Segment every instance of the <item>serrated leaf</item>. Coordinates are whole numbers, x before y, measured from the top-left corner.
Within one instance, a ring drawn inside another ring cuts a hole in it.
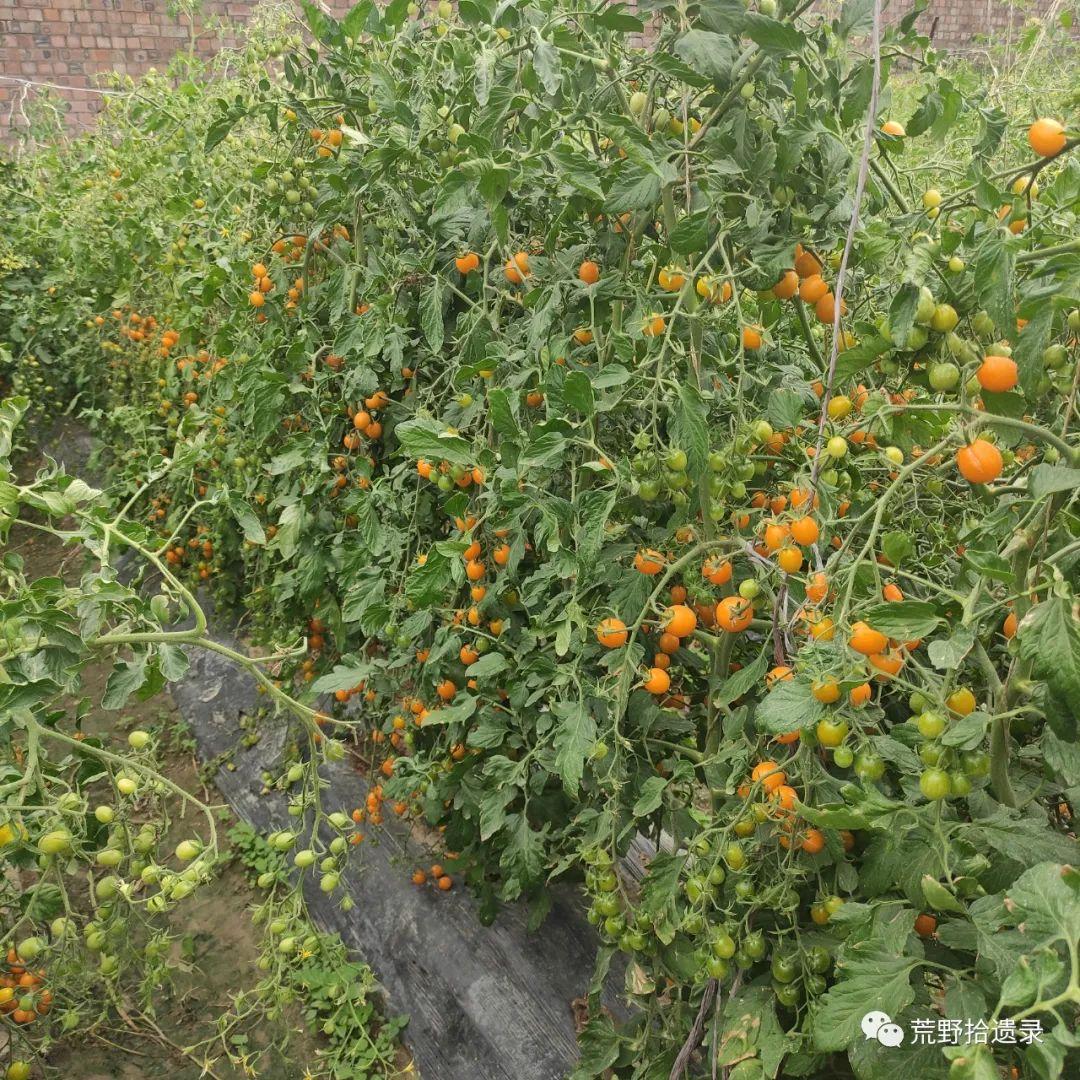
[[[556,766],[567,794],[573,797],[577,796],[584,769],[584,763],[592,749],[596,739],[596,727],[594,719],[582,703],[576,701],[557,702],[551,708],[557,719],[553,740],[556,756]]]
[[[444,599],[451,581],[451,564],[449,558],[437,549],[429,550],[426,562],[411,569],[406,580],[405,595],[417,607],[426,607]]]
[[[655,855],[651,860],[641,886],[641,910],[651,916],[659,916],[667,909],[677,894],[682,870],[686,863],[686,855],[662,852]]]
[[[766,406],[766,418],[777,430],[789,430],[795,427],[801,419],[804,409],[802,395],[792,390],[781,387],[770,392]]]
[[[922,891],[927,903],[931,910],[943,912],[962,913],[966,910],[963,904],[943,885],[932,874],[924,874],[922,880]]]
[[[558,92],[561,84],[561,66],[560,55],[555,46],[544,40],[539,40],[536,45],[533,52],[533,65],[542,85],[549,95],[553,95]]]
[[[520,437],[520,430],[515,419],[508,395],[502,388],[492,388],[488,393],[489,414],[493,429],[501,435],[516,439]]]
[[[641,210],[650,210],[655,207],[660,197],[661,187],[661,179],[653,169],[632,161],[625,160],[617,163],[612,171],[613,179],[607,190],[604,207],[607,212],[620,213]]]
[[[871,627],[892,638],[900,640],[911,640],[929,636],[943,620],[937,615],[935,605],[924,601],[902,600],[881,603],[871,607],[864,612],[863,618]]]
[[[140,689],[147,680],[148,653],[138,653],[133,659],[116,663],[107,681],[101,704],[103,709],[114,710],[123,708],[131,694]]]
[[[730,79],[733,64],[736,57],[735,43],[729,36],[706,30],[690,29],[675,42],[673,49],[675,55],[694,70],[717,82],[725,82]]]
[[[748,665],[731,675],[721,683],[714,699],[718,704],[729,705],[745,694],[759,685],[768,665],[768,658],[764,650],[752,664]]]
[[[886,534],[882,540],[882,551],[892,565],[897,566],[914,554],[914,542],[908,533],[900,531],[893,531]]]
[[[709,436],[706,418],[707,414],[704,402],[696,389],[688,383],[681,383],[678,388],[679,402],[671,422],[671,434],[672,445],[682,449],[687,453],[691,474],[700,475],[704,469],[709,451]]]
[[[364,662],[336,664],[331,672],[321,676],[312,684],[312,691],[317,694],[332,693],[338,690],[352,690],[369,677],[371,670],[371,665]]]
[[[1056,465],[1040,464],[1033,469],[1029,477],[1028,490],[1032,497],[1037,499],[1052,494],[1065,491],[1072,491],[1080,488],[1080,470]]]
[[[261,523],[247,503],[238,497],[230,497],[228,504],[230,511],[242,530],[245,539],[257,545],[266,544],[266,535]]]
[[[467,668],[465,673],[471,678],[481,678],[493,675],[507,669],[508,665],[507,659],[503,654],[496,652],[488,652]]]
[[[1003,240],[993,236],[978,254],[974,262],[975,287],[979,302],[987,311],[1001,334],[1007,335],[1014,330],[1015,324],[1013,310],[1013,256]]]
[[[577,1066],[571,1076],[571,1080],[590,1080],[601,1075],[614,1064],[619,1055],[622,1043],[610,1018],[605,1016],[591,1018],[578,1037],[578,1046],[580,1054]]]
[[[776,682],[758,705],[753,719],[758,731],[774,735],[783,734],[813,725],[821,718],[826,708],[813,697],[810,682],[799,679],[789,679]]]
[[[861,1018],[871,1010],[883,1011],[891,1017],[898,1016],[915,998],[910,976],[918,964],[918,959],[903,954],[906,941],[910,936],[914,913],[909,909],[878,909],[871,932],[867,937],[844,943],[837,962],[838,980],[820,1000],[812,1022],[814,1046],[821,1051],[839,1051],[865,1039],[860,1027]]]
[[[943,745],[956,747],[960,749],[974,749],[982,744],[985,740],[990,721],[990,717],[984,713],[975,711],[953,723],[942,733],[941,740]]]
[[[807,37],[791,22],[779,20],[750,10],[744,18],[743,33],[756,43],[763,51],[772,55],[781,56],[801,51],[807,45]]]
[[[920,295],[920,286],[907,281],[897,291],[891,302],[888,321],[890,338],[896,347],[903,348],[907,340],[914,322]]]
[[[663,793],[669,782],[667,778],[660,776],[652,776],[647,778],[642,786],[641,791],[632,809],[632,813],[635,818],[647,816],[660,807],[662,801]]]
[[[1048,342],[1053,318],[1053,304],[1044,301],[1037,308],[1019,334],[1012,356],[1018,367],[1020,385],[1029,401],[1034,400],[1038,384],[1044,373],[1042,354]]]
[[[433,353],[441,350],[444,340],[444,324],[442,308],[442,290],[438,278],[433,278],[430,283],[421,293],[420,306],[420,316],[421,326],[426,340]]]
[[[475,453],[469,443],[459,436],[446,432],[444,426],[429,418],[416,418],[397,425],[395,435],[408,455],[416,459],[424,458],[437,460],[444,459],[454,464],[469,465],[474,464]]]
[[[684,256],[688,256],[694,253],[704,250],[708,242],[710,214],[706,211],[701,211],[682,218],[677,222],[670,235],[669,244],[673,251]]]
[[[586,416],[592,416],[595,410],[595,404],[592,386],[588,375],[581,371],[572,371],[566,377],[563,387],[563,397],[565,402]]]
[[[1017,634],[1020,656],[1031,663],[1033,675],[1045,682],[1049,696],[1046,711],[1047,720],[1060,737],[1076,739],[1080,723],[1080,623],[1074,614],[1069,600],[1061,597],[1051,597],[1030,609],[1020,624]]]

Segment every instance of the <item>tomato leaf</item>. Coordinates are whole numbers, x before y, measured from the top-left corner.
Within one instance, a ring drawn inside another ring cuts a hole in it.
[[[773,426],[779,430],[788,430],[795,427],[802,417],[805,407],[802,395],[790,389],[784,388],[777,388],[770,392],[766,407],[766,417]]]
[[[444,328],[442,290],[438,278],[433,278],[427,288],[422,291],[420,303],[420,318],[422,330],[432,352],[440,352],[444,339]]]
[[[647,816],[660,807],[662,800],[663,793],[668,784],[668,779],[661,776],[652,776],[647,778],[641,788],[640,793],[632,808],[632,813],[635,818]]]
[[[1015,320],[1013,312],[1013,277],[1014,273],[1013,256],[1005,241],[998,236],[991,235],[974,262],[975,287],[979,301],[991,317],[1000,333],[1007,335],[1015,332]]]
[[[399,424],[395,428],[396,437],[409,456],[415,459],[425,458],[437,460],[445,459],[453,464],[470,465],[474,464],[475,454],[471,446],[461,437],[447,432],[444,426],[429,418],[416,418]]]
[[[779,20],[756,12],[750,11],[745,14],[744,19],[743,33],[758,45],[766,53],[778,55],[799,51],[807,45],[807,37],[791,22]]]
[[[1080,488],[1080,469],[1076,469],[1046,464],[1040,464],[1033,469],[1029,477],[1028,489],[1033,499],[1039,499],[1048,495]]]
[[[628,13],[624,5],[620,3],[611,5],[596,12],[590,12],[587,17],[589,21],[598,26],[612,31],[626,33],[644,33],[644,24],[640,19]]]
[[[736,55],[735,43],[730,37],[707,30],[692,29],[683,34],[675,43],[673,47],[674,54],[695,71],[710,78],[715,82],[723,83],[729,80]]]
[[[768,665],[768,658],[767,651],[763,650],[752,664],[747,665],[724,680],[721,684],[714,698],[718,704],[729,705],[760,684],[762,678]]]
[[[615,1030],[613,1022],[608,1016],[592,1017],[578,1036],[580,1057],[576,1068],[571,1076],[571,1080],[588,1080],[601,1075],[614,1064],[620,1053],[622,1042]]]
[[[915,914],[909,907],[876,909],[869,933],[865,936],[852,933],[837,952],[838,980],[820,1000],[811,1024],[815,1048],[825,1051],[839,1051],[865,1039],[860,1027],[861,1018],[870,1010],[881,1010],[893,1018],[915,1000],[910,974],[918,967],[919,958],[905,955]]]
[[[426,607],[444,598],[451,579],[451,560],[436,547],[429,551],[425,562],[411,569],[406,580],[405,595],[416,607]]]
[[[825,707],[813,697],[810,682],[796,679],[777,681],[757,707],[754,716],[755,727],[762,732],[775,735],[798,730],[815,724],[825,712]]]
[[[650,860],[645,877],[641,886],[641,911],[654,917],[662,915],[675,898],[679,888],[680,877],[688,856],[681,854],[660,852]]]
[[[466,669],[466,674],[471,678],[481,678],[501,672],[508,667],[508,662],[503,654],[496,652],[490,652],[483,655]]]
[[[691,475],[700,475],[704,469],[709,450],[709,437],[705,404],[697,390],[689,383],[681,383],[678,388],[679,400],[672,421],[671,436],[673,445],[685,450],[688,458]]]
[[[131,694],[141,688],[146,681],[149,653],[138,653],[130,660],[116,663],[107,681],[102,701],[102,709],[113,710],[123,708]]]
[[[1072,948],[1080,938],[1080,873],[1070,866],[1047,862],[1030,869],[1018,878],[1007,891],[1009,921],[1033,936],[1063,943]]]
[[[370,664],[365,662],[345,664],[335,664],[332,671],[319,677],[312,685],[313,692],[317,694],[331,693],[337,690],[350,690],[356,687],[370,675],[372,668]]]
[[[549,95],[553,95],[558,92],[562,80],[560,55],[557,48],[549,42],[542,39],[538,40],[533,52],[533,66],[544,88]]]
[[[839,35],[843,38],[862,35],[870,30],[872,23],[872,16],[874,5],[873,0],[844,0],[837,26]]]
[[[605,211],[618,213],[653,208],[660,196],[661,180],[655,171],[633,161],[625,160],[616,163],[612,169],[613,179],[608,188],[605,203]]]
[[[1046,711],[1047,720],[1060,737],[1076,739],[1080,723],[1080,623],[1073,612],[1070,601],[1061,597],[1051,597],[1031,609],[1021,622],[1017,634],[1020,656],[1031,663],[1033,674],[1046,683],[1049,698]]]
[[[1042,355],[1049,339],[1054,311],[1052,303],[1044,302],[1036,308],[1034,313],[1017,337],[1013,357],[1018,367],[1020,384],[1028,401],[1032,401],[1037,393],[1037,386],[1044,373]]]
[[[902,531],[893,531],[886,534],[882,539],[882,551],[892,565],[898,566],[914,553],[914,544],[910,535]]]
[[[239,497],[231,496],[228,503],[230,512],[243,531],[244,538],[254,544],[261,545],[266,543],[266,534],[260,521],[248,505]]]
[[[584,763],[596,740],[596,726],[594,718],[580,701],[566,701],[553,703],[552,710],[557,719],[553,740],[556,756],[556,768],[562,780],[564,791],[573,798],[577,796],[584,769]]]
[[[957,747],[961,749],[973,749],[981,745],[985,739],[991,718],[985,713],[975,711],[955,722],[942,733],[941,740],[943,745]]]
[[[583,371],[572,371],[566,377],[563,388],[563,397],[565,402],[586,416],[592,416],[595,410],[595,404],[592,385],[589,376]]]
[[[904,348],[914,322],[920,296],[920,287],[912,282],[905,282],[896,293],[890,306],[888,321],[889,335],[894,345],[899,348]]]
[[[910,640],[925,637],[932,633],[942,621],[934,605],[928,602],[911,600],[902,600],[890,602],[883,602],[864,611],[864,619],[870,626],[892,638],[900,640]]]

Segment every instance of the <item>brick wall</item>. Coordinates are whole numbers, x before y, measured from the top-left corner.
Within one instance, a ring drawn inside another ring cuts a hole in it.
[[[110,70],[137,76],[151,67],[163,67],[178,49],[188,47],[190,30],[186,22],[169,16],[167,0],[0,0],[0,75],[74,88],[56,91],[68,105],[68,124],[73,128],[89,123],[103,99],[91,89],[98,73]],[[933,26],[936,45],[965,51],[990,35],[997,43],[1015,36],[1029,18],[1027,11],[1045,11],[1053,0],[1032,0],[1025,10],[1007,0],[932,0],[919,25],[928,33]],[[197,50],[207,55],[220,46],[220,36],[206,24],[223,18],[241,23],[250,16],[255,4],[246,0],[206,0],[195,28]],[[30,90],[17,83],[0,79],[0,139],[21,122],[20,108]],[[896,0],[889,11],[891,17],[911,8],[911,0]],[[348,9],[351,0],[331,0],[327,7],[339,14]]]

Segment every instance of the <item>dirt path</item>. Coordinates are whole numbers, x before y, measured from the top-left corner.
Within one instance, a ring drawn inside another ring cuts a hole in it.
[[[196,1080],[209,1075],[225,1080],[240,1080],[247,1074],[224,1059],[213,1062],[211,1074],[167,1044],[185,1047],[215,1039],[215,1019],[229,1009],[231,995],[258,982],[259,935],[248,910],[260,900],[237,863],[230,863],[220,875],[177,908],[169,926],[175,936],[173,958],[182,965],[171,984],[161,987],[153,1002],[153,1016],[164,1040],[138,1019],[138,1004],[131,1003],[131,1027],[117,1017],[115,1023],[86,1038],[70,1037],[48,1055],[49,1064],[70,1080],[155,1080]],[[152,732],[164,752],[164,772],[175,782],[213,805],[224,807],[224,799],[201,781],[183,723],[166,693],[142,703],[133,697],[122,713],[93,710],[83,730],[120,739],[134,726]],[[22,556],[30,579],[59,573],[69,584],[79,580],[80,553],[41,533],[15,529],[7,549]],[[305,1074],[304,1062],[315,1062],[318,1042],[308,1034],[295,1007],[273,1026],[293,1033],[287,1060],[275,1051],[252,1059],[262,1080],[297,1080]],[[99,702],[111,668],[104,663],[86,668],[86,696]],[[177,816],[174,828],[189,836],[198,826],[178,801],[169,811]],[[242,1033],[250,1041],[242,1048],[253,1051],[266,1047],[267,1024]],[[222,835],[234,818],[223,808],[218,832]],[[217,1059],[223,1048],[212,1042],[202,1051]]]

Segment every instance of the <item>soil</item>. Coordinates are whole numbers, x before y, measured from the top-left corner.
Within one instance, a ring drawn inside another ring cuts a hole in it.
[[[68,1037],[48,1054],[48,1064],[68,1080],[154,1080],[199,1080],[203,1077],[238,1080],[255,1074],[229,1064],[216,1037],[215,1020],[229,1009],[232,995],[258,983],[259,934],[249,911],[260,900],[238,863],[229,863],[218,876],[178,907],[170,928],[175,936],[174,959],[181,963],[172,984],[161,988],[153,1007],[152,1023],[141,1016],[138,1002],[125,1003],[126,1019],[116,1016],[110,1025],[87,1038]],[[217,828],[222,838],[232,819],[216,789],[204,787],[188,745],[182,722],[166,693],[142,703],[132,698],[122,713],[93,710],[86,720],[83,730],[120,739],[133,727],[149,730],[166,750],[163,772],[173,781],[211,805],[224,807]],[[307,1032],[295,1008],[273,1024],[275,1032],[290,1031],[287,1058],[276,1050],[252,1055],[251,1063],[263,1080],[298,1080],[307,1070],[297,1062],[315,1062],[319,1041]],[[47,534],[15,529],[7,549],[22,556],[29,578],[60,574],[70,583],[78,581],[81,554]],[[86,668],[86,696],[99,702],[110,670],[105,664]],[[179,800],[169,811],[177,817],[174,830],[187,837],[199,828]],[[266,1023],[245,1031],[248,1051],[264,1050]],[[186,1056],[180,1048],[202,1045],[200,1051]]]

